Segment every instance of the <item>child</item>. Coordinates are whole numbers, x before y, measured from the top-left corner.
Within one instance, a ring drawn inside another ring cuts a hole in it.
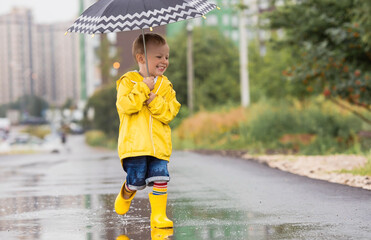
[[[118,143],[118,152],[124,170],[127,174],[126,180],[122,186],[115,202],[115,209],[118,214],[124,214],[129,210],[130,204],[135,195],[137,190],[141,190],[148,186],[153,186],[153,192],[149,193],[149,197],[151,208],[151,228],[173,228],[173,222],[166,217],[167,192],[167,183],[170,179],[167,165],[172,151],[171,130],[168,123],[174,119],[180,109],[180,105],[176,98],[176,94],[170,81],[163,75],[169,64],[169,47],[162,36],[152,33],[146,33],[145,38],[147,52],[149,77],[147,71],[142,34],[133,42],[132,54],[139,66],[139,71],[127,72],[117,82],[117,100],[116,105],[120,120],[120,125]]]

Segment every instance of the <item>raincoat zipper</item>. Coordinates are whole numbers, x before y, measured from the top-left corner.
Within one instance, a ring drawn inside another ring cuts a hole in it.
[[[150,128],[150,133],[152,145],[154,154],[154,155],[156,154],[153,138],[153,118],[151,114],[150,116],[150,122],[149,120]],[[161,82],[155,94],[159,93],[158,92],[161,87],[163,80],[163,79],[162,77]]]
[[[150,133],[152,145],[154,154],[155,155],[156,154],[153,138],[152,131],[153,127],[152,122],[153,124],[153,118],[151,114],[150,119]]]

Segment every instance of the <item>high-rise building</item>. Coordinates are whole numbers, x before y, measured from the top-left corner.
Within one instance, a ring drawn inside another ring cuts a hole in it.
[[[57,23],[59,24],[37,25],[36,31],[37,49],[37,75],[35,76],[39,86],[37,94],[45,99],[50,103],[57,105],[61,105],[68,99],[72,99],[75,103],[80,97],[80,78],[79,55],[79,36],[72,34],[65,37],[64,33],[71,23]]]
[[[174,23],[167,25],[167,36],[172,37],[183,31],[186,31],[186,27],[187,23],[189,23],[196,27],[206,26],[218,28],[224,35],[231,39],[237,44],[239,35],[238,32],[238,26],[239,22],[237,5],[239,4],[240,0],[208,0],[214,3],[222,9],[219,10],[215,9],[206,14],[205,19],[200,17],[195,19]],[[245,0],[248,1],[257,1],[255,0]],[[247,18],[246,21],[250,21]]]
[[[21,96],[27,94],[34,94],[38,84],[35,81],[35,58],[36,56],[34,51],[35,47],[35,26],[33,22],[32,12],[28,9],[22,8],[14,8],[11,13],[0,16],[0,104],[16,101]]]
[[[276,6],[283,4],[283,0],[209,0],[221,8],[220,10],[215,9],[207,14],[205,19],[201,18],[193,19],[189,21],[194,27],[207,26],[216,28],[227,37],[234,41],[238,47],[240,34],[239,33],[239,15],[239,10],[241,7],[245,7],[245,20],[246,34],[248,39],[255,39],[259,40],[260,50],[264,55],[265,49],[265,42],[270,36],[270,32],[260,27],[263,21],[261,17],[261,13],[274,10]],[[186,31],[187,21],[183,21],[167,25],[167,36],[172,37],[182,31]]]
[[[102,80],[101,73],[99,67],[99,59],[95,53],[100,44],[100,37],[94,37],[84,34],[72,33],[68,35],[76,34],[79,38],[80,51],[79,60],[79,64],[81,69],[80,74],[80,86],[81,84],[80,100],[79,104],[81,108],[84,106],[89,96],[91,96],[95,91],[102,84]],[[79,11],[79,15],[85,10],[97,1],[95,0],[80,0],[79,3],[80,7]]]
[[[70,25],[72,21],[67,23],[60,23],[44,25],[34,23],[31,10],[24,8],[14,8],[10,13],[0,16],[0,104],[8,103],[17,101],[19,97],[26,95],[35,95],[41,97],[51,104],[59,106],[66,102],[67,99],[71,99],[77,104],[81,97],[81,87],[80,54],[79,35],[75,34],[63,35]]]

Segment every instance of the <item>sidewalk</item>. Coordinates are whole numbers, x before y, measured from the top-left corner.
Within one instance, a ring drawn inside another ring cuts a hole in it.
[[[307,177],[347,185],[354,187],[359,187],[364,189],[371,190],[371,176],[357,176],[350,173],[340,173],[341,170],[350,170],[364,166],[368,161],[366,157],[357,155],[340,155],[318,156],[305,156],[275,155],[253,156],[246,154],[242,156],[245,159],[253,160],[267,165],[270,167],[280,169],[280,170]]]
[[[340,173],[341,170],[350,170],[364,166],[369,161],[366,157],[358,155],[335,155],[319,156],[273,155],[251,155],[244,151],[224,150],[219,151],[215,150],[196,150],[196,152],[203,154],[211,155],[215,154],[219,155],[236,157],[258,162],[267,166],[298,175],[340,184],[371,190],[371,176],[358,176],[347,173]]]

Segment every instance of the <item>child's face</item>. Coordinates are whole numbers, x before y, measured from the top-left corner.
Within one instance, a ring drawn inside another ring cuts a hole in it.
[[[158,76],[163,75],[169,65],[169,47],[167,44],[161,45],[151,43],[147,45],[146,44],[147,50],[148,66],[150,75],[153,76]],[[141,57],[142,61],[138,61],[139,63],[140,71],[145,73],[146,76],[147,74],[145,60],[145,58],[144,53]]]

